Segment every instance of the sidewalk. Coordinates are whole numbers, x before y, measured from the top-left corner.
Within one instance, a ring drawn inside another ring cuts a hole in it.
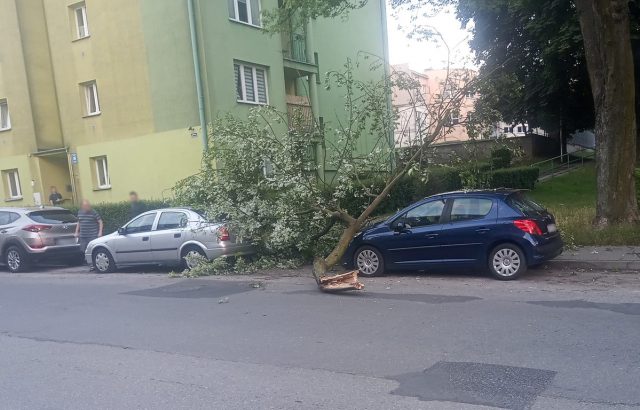
[[[640,270],[640,247],[626,246],[587,246],[574,249],[565,249],[562,255],[549,262],[550,265],[559,267],[593,269],[620,270]]]

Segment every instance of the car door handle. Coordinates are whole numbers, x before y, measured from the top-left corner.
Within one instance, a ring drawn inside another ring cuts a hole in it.
[[[181,233],[175,233],[174,236],[174,238],[179,238],[181,237]]]
[[[492,229],[486,228],[480,228],[475,231],[478,233],[483,234],[488,232]]]
[[[434,239],[438,237],[440,235],[438,234],[428,234],[424,236],[428,239]]]
[[[149,237],[144,237],[143,236],[142,241],[149,241]]]

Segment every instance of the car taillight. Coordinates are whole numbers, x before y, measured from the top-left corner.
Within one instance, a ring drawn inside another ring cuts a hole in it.
[[[542,232],[538,225],[534,220],[528,219],[522,219],[520,220],[516,220],[513,222],[516,227],[521,230],[527,233],[537,235],[542,235]]]
[[[226,241],[230,240],[230,236],[229,231],[227,227],[220,227],[218,230],[218,236],[220,241]]]
[[[34,233],[38,233],[43,231],[50,230],[52,227],[49,225],[29,225],[25,227],[22,230]]]

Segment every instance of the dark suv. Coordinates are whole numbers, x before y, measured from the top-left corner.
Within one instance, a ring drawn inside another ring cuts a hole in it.
[[[71,212],[63,208],[51,207],[32,208],[0,208],[0,263],[5,264],[11,272],[18,272],[26,270],[30,265],[47,260],[58,260],[75,264],[83,263],[83,256],[74,234],[76,227],[77,219]]]
[[[563,243],[553,216],[542,207],[529,199],[521,191],[501,189],[497,190],[465,191],[447,193],[429,197],[406,208],[386,220],[363,230],[354,237],[343,259],[343,265],[348,268],[356,268],[365,276],[381,275],[387,270],[420,270],[452,268],[488,269],[495,278],[502,280],[513,280],[526,271],[528,266],[538,265],[561,254],[563,249]]]

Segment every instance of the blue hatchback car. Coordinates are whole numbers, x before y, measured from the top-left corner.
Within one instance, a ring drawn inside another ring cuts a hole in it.
[[[418,270],[463,268],[488,270],[496,278],[502,280],[514,280],[529,268],[562,254],[563,244],[553,216],[542,207],[529,199],[519,190],[493,190],[464,191],[441,194],[424,199],[402,210],[393,216],[358,233],[352,241],[343,260],[343,265],[348,268],[357,268],[363,276],[380,276],[387,270]]]

